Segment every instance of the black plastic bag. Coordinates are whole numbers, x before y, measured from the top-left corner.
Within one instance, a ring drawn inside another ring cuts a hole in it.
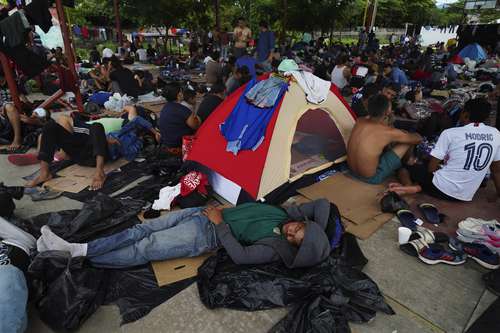
[[[71,258],[67,252],[52,251],[39,254],[30,266],[29,272],[37,281],[39,297],[35,301],[41,319],[56,331],[69,331],[77,329],[82,323],[94,313],[104,300],[107,282],[107,277],[102,270],[84,267],[84,258]]]
[[[169,299],[195,282],[196,278],[187,279],[162,287],[158,287],[157,281],[150,265],[127,270],[106,270],[106,274],[109,274],[109,284],[106,297],[104,304],[116,304],[119,308],[122,319],[122,324],[130,323],[138,320],[145,316],[157,306]]]
[[[150,265],[132,268],[127,270],[93,268],[83,257],[75,258],[70,258],[68,252],[50,251],[39,254],[30,265],[29,272],[33,291],[32,295],[43,322],[56,331],[70,331],[78,328],[103,304],[116,304],[119,308],[123,324],[138,320],[146,315],[152,310],[192,284],[197,278],[186,279],[163,287],[159,287]]]
[[[84,242],[120,231],[138,223],[137,215],[144,205],[144,201],[125,198],[119,200],[110,197],[104,194],[99,193],[92,199],[86,202],[81,210],[69,210],[39,215],[27,221],[17,223],[17,225],[32,235],[37,239],[40,235],[40,228],[44,225],[48,225],[52,231],[69,242]]]
[[[365,274],[330,257],[319,265],[306,269],[288,269],[280,262],[263,265],[247,266],[235,265],[224,251],[219,251],[217,255],[208,259],[199,269],[198,286],[201,300],[210,309],[221,307],[249,311],[261,310],[292,305],[292,311],[274,328],[278,332],[296,333],[309,331],[328,332],[349,332],[343,329],[348,321],[359,322],[366,322],[372,319],[378,311],[390,314],[395,314],[385,301],[377,285]]]

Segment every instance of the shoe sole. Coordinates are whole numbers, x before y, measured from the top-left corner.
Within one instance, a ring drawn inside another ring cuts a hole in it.
[[[494,270],[500,268],[500,264],[498,265],[493,265],[483,261],[480,259],[476,257],[470,255],[464,252],[465,255],[467,255],[467,257],[472,259],[478,263],[481,266],[488,269]],[[457,251],[456,247],[455,249],[450,243],[449,245],[450,249]]]
[[[441,263],[455,266],[464,264],[467,261],[465,260],[458,262],[451,262],[443,260],[431,260],[426,258],[419,255],[420,256],[418,256],[421,261],[429,265],[435,265]]]

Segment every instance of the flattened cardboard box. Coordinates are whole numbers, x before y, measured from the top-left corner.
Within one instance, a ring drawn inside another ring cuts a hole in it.
[[[182,258],[156,262],[152,262],[152,267],[159,286],[161,287],[173,283],[199,275],[198,274],[198,269],[203,263],[207,259],[213,254],[211,253],[200,256],[189,258]]]
[[[57,173],[58,177],[50,180],[44,183],[45,186],[53,190],[63,192],[78,193],[91,185],[94,173],[95,173],[95,168],[89,167],[85,167],[74,164],[62,170]],[[104,168],[105,173],[107,174],[120,168],[129,163],[124,159],[120,159],[113,162],[106,164]]]
[[[386,187],[384,184],[380,185],[372,185],[364,183],[349,176],[341,173],[338,173],[320,182],[308,187],[298,190],[298,192],[307,198],[313,200],[324,198],[337,205],[341,214],[347,220],[347,231],[362,239],[367,238],[393,217],[393,214],[386,214],[381,212],[379,201],[384,193]]]
[[[152,267],[159,287],[161,287],[173,283],[197,276],[198,272],[198,269],[208,257],[210,257],[214,253],[209,253],[197,257],[185,258],[181,258],[162,261],[152,262]],[[144,217],[142,212],[137,216],[142,223],[148,223]],[[162,211],[160,216],[168,215],[171,211]],[[179,210],[176,207],[172,211]]]

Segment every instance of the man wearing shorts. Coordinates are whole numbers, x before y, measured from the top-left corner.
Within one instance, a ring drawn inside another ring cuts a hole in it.
[[[387,122],[392,113],[392,107],[388,98],[380,93],[368,99],[368,117],[359,119],[353,129],[348,145],[348,164],[353,174],[362,181],[372,184],[378,184],[382,183],[396,171],[402,167],[402,159],[413,146],[420,143],[422,140],[421,136],[415,133],[410,133],[396,129],[388,125]]]

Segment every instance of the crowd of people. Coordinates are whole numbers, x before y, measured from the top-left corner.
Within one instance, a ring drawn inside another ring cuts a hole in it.
[[[164,153],[178,157],[182,155],[183,138],[194,134],[226,98],[260,74],[272,71],[276,72],[283,59],[293,60],[300,69],[332,83],[348,99],[357,118],[347,146],[347,166],[354,177],[369,184],[380,184],[396,174],[399,181],[390,184],[388,190],[401,194],[424,192],[438,198],[453,201],[472,201],[479,187],[492,178],[498,194],[490,200],[498,201],[500,192],[500,111],[491,117],[500,97],[498,70],[490,76],[480,94],[461,101],[459,111],[450,113],[443,100],[427,101],[434,91],[463,88],[467,71],[456,63],[457,50],[442,43],[424,49],[409,38],[380,47],[374,32],[360,32],[359,44],[347,45],[337,42],[328,43],[325,38],[277,46],[275,36],[266,22],[260,22],[257,43],[252,42],[254,35],[241,17],[232,34],[216,28],[211,34],[211,43],[201,43],[194,36],[189,45],[189,56],[165,56],[150,45],[145,49],[141,40],[127,41],[116,50],[93,48],[86,64],[90,69],[79,76],[88,99],[85,113],[59,117],[56,122],[46,109],[17,110],[12,103],[4,78],[0,78],[0,137],[13,151],[22,146],[28,131],[36,133],[35,145],[41,173],[25,187],[36,187],[52,179],[50,167],[55,159],[70,159],[81,165],[96,167],[91,189],[100,190],[106,183],[105,162],[123,157],[131,161],[137,157],[148,137],[157,143]],[[187,209],[135,226],[120,233],[86,243],[68,243],[45,226],[35,246],[40,253],[52,250],[66,251],[75,257],[87,257],[94,266],[112,268],[130,267],[158,260],[195,256],[223,247],[236,264],[258,264],[281,261],[289,268],[317,265],[331,252],[330,204],[324,199],[285,210],[262,204],[252,203],[225,209],[212,207]],[[100,111],[115,94],[124,103],[118,111],[96,120],[90,110],[96,105]],[[164,98],[166,102],[158,116],[135,103],[150,94]],[[156,77],[145,70],[130,70],[127,65],[135,62],[161,64],[167,73]],[[0,229],[0,239],[8,240],[20,236],[29,241],[28,253],[35,247],[34,241],[15,228],[5,229]],[[189,72],[204,73],[205,83],[196,83],[192,80],[174,80]],[[477,67],[498,68],[498,55],[489,49],[489,58]],[[54,57],[58,65],[65,65],[63,54],[59,50]],[[18,246],[16,242],[5,242],[10,248]]]

